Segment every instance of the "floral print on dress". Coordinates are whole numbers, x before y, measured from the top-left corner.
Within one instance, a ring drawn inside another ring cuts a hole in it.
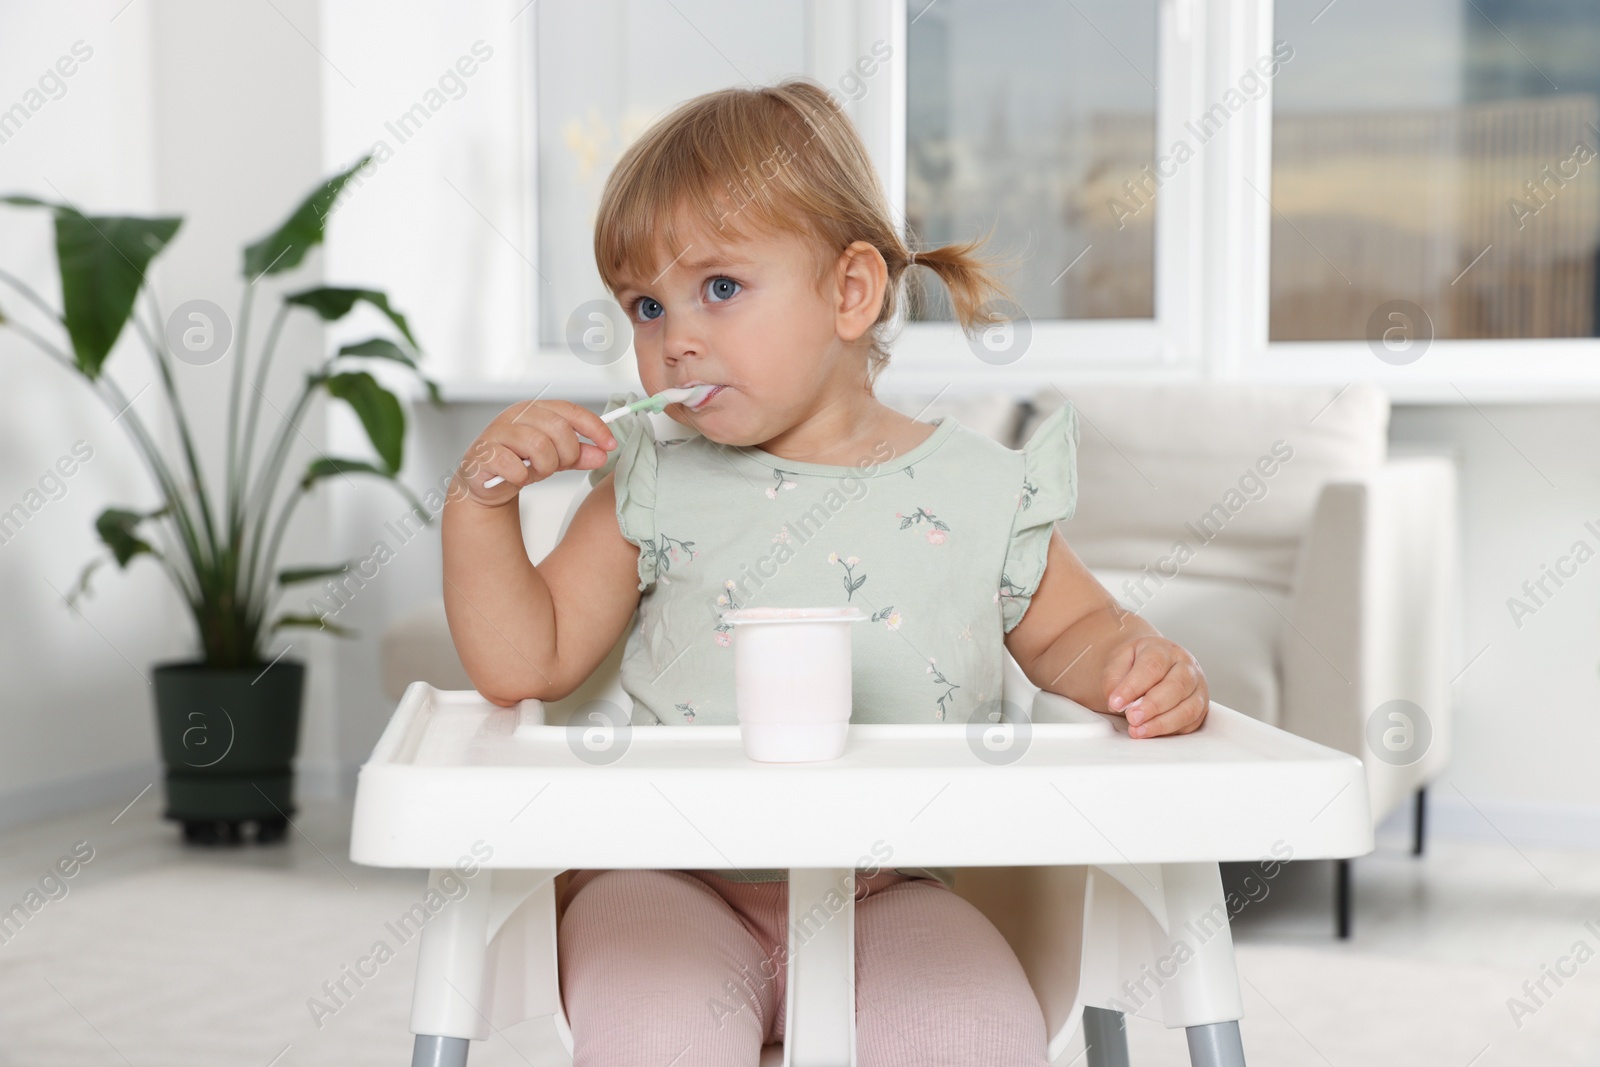
[[[860,561],[858,556],[850,556],[842,559],[837,552],[831,552],[828,557],[828,563],[839,563],[846,567],[846,575],[842,581],[847,593],[847,600],[851,599],[853,593],[863,585],[867,579],[866,574],[856,579],[853,574],[853,569]]]
[[[933,674],[935,683],[948,687],[944,693],[936,701],[938,709],[935,714],[936,721],[942,722],[946,720],[946,701],[952,699],[955,690],[961,687],[948,680],[936,666],[936,661],[935,657],[929,657],[929,665],[924,672]]]
[[[1002,574],[999,589],[995,594],[992,602],[997,603],[1004,599],[1009,600],[1014,599],[1022,595],[1021,587],[1012,582],[1007,575]]]
[[[896,518],[901,520],[900,529],[904,530],[912,526],[926,523],[930,526],[925,535],[928,543],[936,545],[944,544],[950,527],[924,507],[919,507],[909,516],[896,511]]]
[[[1038,486],[1024,478],[1022,491],[1018,495],[1018,510],[1025,510],[1029,508],[1039,490]]]
[[[718,596],[716,605],[730,610],[737,610],[740,606],[734,594],[737,587],[734,579],[729,579],[724,582],[725,593]],[[733,624],[721,620],[715,627],[715,643],[722,647],[731,647],[732,639],[731,632]]]
[[[901,624],[902,618],[901,613],[894,610],[893,606],[886,606],[871,615],[870,621],[875,622],[882,621],[886,623],[886,628],[891,631],[898,630]]]
[[[679,711],[686,723],[693,723],[695,720],[695,707],[693,701],[686,701],[674,705],[675,710]]]
[[[783,471],[774,469],[775,484],[765,489],[765,495],[770,499],[776,499],[780,489],[785,490],[793,490],[798,486],[795,481],[786,479]]]
[[[654,557],[658,578],[664,584],[671,584],[666,575],[670,568],[672,562],[680,559],[680,550],[688,554],[688,561],[693,561],[697,554],[692,547],[696,542],[679,540],[663,535],[658,540],[654,538],[647,538],[640,542],[642,552]]]

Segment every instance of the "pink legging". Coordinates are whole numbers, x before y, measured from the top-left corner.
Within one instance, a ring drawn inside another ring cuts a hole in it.
[[[574,1067],[756,1067],[762,1045],[783,1039],[788,931],[787,882],[739,883],[706,870],[583,870],[573,871],[559,903],[558,954],[562,1003],[574,1040]],[[983,1065],[987,1067],[1047,1067],[1045,1025],[1041,1010],[1018,960],[1000,933],[975,907],[935,880],[909,877],[886,869],[855,881],[857,1056],[860,1067]]]

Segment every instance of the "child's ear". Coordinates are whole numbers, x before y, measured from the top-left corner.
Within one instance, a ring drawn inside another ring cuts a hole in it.
[[[840,253],[835,270],[835,297],[836,331],[841,340],[853,341],[865,334],[876,322],[881,311],[887,286],[888,271],[886,263],[878,249],[868,242],[858,240],[850,244]]]

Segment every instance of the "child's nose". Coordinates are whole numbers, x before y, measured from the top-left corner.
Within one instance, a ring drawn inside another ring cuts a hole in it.
[[[668,317],[664,334],[664,354],[670,362],[698,357],[705,354],[706,350],[701,324],[696,321],[697,315],[692,311],[680,312]]]

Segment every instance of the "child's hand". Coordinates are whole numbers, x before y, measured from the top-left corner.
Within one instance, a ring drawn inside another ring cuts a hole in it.
[[[1145,737],[1192,732],[1200,727],[1208,712],[1209,697],[1206,679],[1196,659],[1185,648],[1166,638],[1157,635],[1134,638],[1112,649],[1107,658],[1102,683],[1110,710],[1123,712],[1129,724],[1129,737]]]
[[[475,502],[486,506],[502,506],[516,499],[520,488],[567,469],[591,470],[603,466],[617,442],[607,426],[597,414],[567,400],[537,400],[511,406],[498,415],[471,445],[457,471],[457,476]],[[504,480],[487,489],[483,483],[497,476]],[[579,432],[597,444],[580,441]]]

